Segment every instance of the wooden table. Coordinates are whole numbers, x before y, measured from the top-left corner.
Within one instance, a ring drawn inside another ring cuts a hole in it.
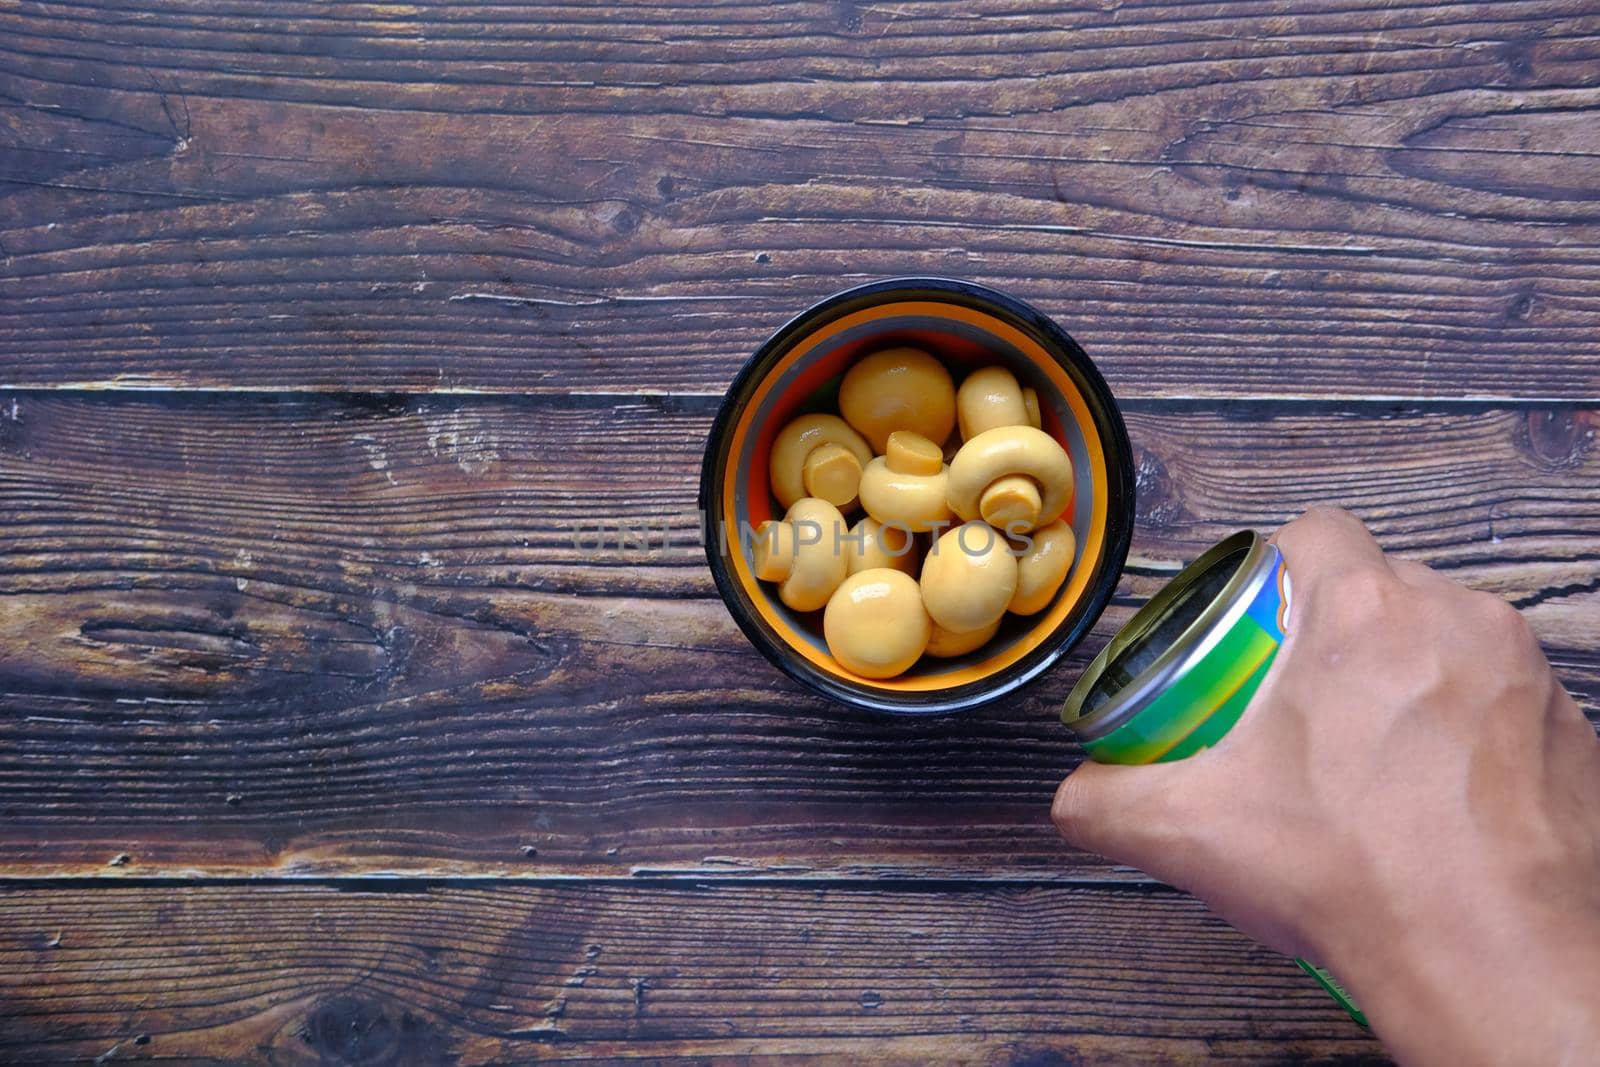
[[[1054,713],[1084,659],[1179,564],[1226,531],[1273,527],[1315,501],[1353,507],[1386,545],[1524,607],[1564,679],[1592,714],[1600,704],[1600,17],[1596,3],[1252,3],[791,2],[620,6],[212,0],[0,0],[0,1059],[412,1063],[632,1057],[690,1063],[780,1056],[881,1063],[1372,1062],[1383,1053],[1286,960],[1249,943],[1182,895],[1059,844],[1046,820],[1053,785],[1080,758]],[[740,361],[794,311],[859,280],[914,273],[969,277],[1034,301],[1081,339],[1121,398],[1138,455],[1139,529],[1118,600],[1075,658],[1012,705],[949,720],[905,723],[853,714],[799,691],[750,648],[717,598],[695,539],[694,488],[709,417]],[[661,530],[647,550],[576,548],[574,530],[598,520]]]

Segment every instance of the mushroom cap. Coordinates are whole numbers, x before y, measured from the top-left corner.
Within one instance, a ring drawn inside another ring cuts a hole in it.
[[[855,500],[860,471],[873,457],[873,451],[864,438],[836,415],[818,413],[799,416],[784,426],[774,439],[769,456],[769,475],[773,494],[786,509],[803,497],[816,496],[840,507],[847,507]]]
[[[819,498],[803,497],[790,507],[783,521],[793,528],[793,559],[787,575],[779,584],[779,599],[793,610],[804,612],[823,608],[834,591],[846,577],[848,564],[841,545],[848,527],[835,505]]]
[[[951,632],[934,623],[926,650],[927,655],[939,658],[949,658],[966,654],[980,647],[993,638],[1003,621],[1003,617],[997,617],[990,625],[962,633]]]
[[[933,621],[945,629],[957,633],[965,633],[988,626],[1004,614],[1017,586],[1019,567],[1007,541],[983,522],[970,522],[942,534],[924,560],[920,583],[925,607]]]
[[[859,489],[861,504],[870,515],[881,523],[901,525],[911,532],[924,532],[946,526],[953,516],[948,503],[947,471],[941,462],[937,474],[902,473],[893,469],[889,455],[872,459],[863,472]]]
[[[963,381],[957,393],[957,409],[962,437],[968,441],[986,431],[1000,426],[1029,425],[1029,419],[1022,389],[1013,373],[1003,366],[989,366],[972,371]]]
[[[901,571],[914,576],[919,570],[919,560],[914,537],[905,527],[897,524],[885,526],[869,515],[862,518],[853,526],[844,542],[848,574],[876,568],[887,568]]]
[[[944,441],[956,423],[956,393],[950,374],[936,358],[917,348],[899,347],[872,353],[855,364],[843,375],[838,394],[839,409],[844,419],[867,439],[875,452],[884,452],[890,432],[907,429],[938,442]]]
[[[1040,498],[1035,526],[1049,524],[1060,516],[1072,498],[1074,481],[1071,460],[1061,445],[1043,431],[1023,424],[990,429],[967,441],[950,464],[947,483],[948,503],[957,516],[969,521],[982,517],[982,495],[999,480],[1015,475],[1025,475],[1036,483]]]
[[[831,653],[846,669],[867,678],[891,678],[904,672],[918,660],[927,646],[932,624],[923,606],[917,580],[899,570],[872,567],[847,577],[827,602],[823,623],[824,635]]]
[[[1058,520],[1031,532],[1032,547],[1018,558],[1018,583],[1007,610],[1019,615],[1034,615],[1046,608],[1064,582],[1073,564],[1076,548],[1075,534],[1066,522]]]

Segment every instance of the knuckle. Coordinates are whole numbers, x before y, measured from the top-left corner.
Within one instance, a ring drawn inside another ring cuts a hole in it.
[[[1498,642],[1512,650],[1521,651],[1537,643],[1530,625],[1524,615],[1509,602],[1498,596],[1488,593],[1477,593],[1475,608],[1478,619],[1487,634]]]
[[[1287,553],[1296,554],[1304,550],[1307,560],[1313,560],[1322,554],[1323,546],[1333,545],[1364,532],[1364,527],[1354,515],[1343,509],[1327,505],[1313,505],[1281,528],[1274,537]]]

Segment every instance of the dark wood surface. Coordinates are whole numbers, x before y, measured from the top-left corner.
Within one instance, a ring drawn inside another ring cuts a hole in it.
[[[1239,527],[1271,528],[1317,500],[1344,500],[1393,548],[1523,604],[1574,691],[1600,705],[1600,658],[1594,628],[1600,583],[1600,453],[1596,410],[1307,411],[1275,401],[1241,413],[1204,405],[1127,413],[1141,474],[1141,525],[1118,602],[1072,661],[1011,705],[939,722],[898,722],[848,713],[789,684],[744,639],[715,595],[698,545],[692,501],[708,416],[696,405],[558,403],[542,398],[112,395],[0,392],[0,482],[9,488],[8,610],[0,623],[0,678],[14,714],[0,720],[0,861],[25,874],[95,873],[124,854],[123,874],[172,875],[195,869],[330,875],[373,871],[605,875],[714,869],[1057,878],[1104,870],[1093,858],[1064,853],[1044,816],[1053,786],[1078,755],[1054,715],[1078,669],[1140,598],[1210,542]],[[650,550],[617,543],[622,520],[652,528]]]
[[[1229,1064],[1267,1064],[1307,1058],[1346,1064],[1381,1062],[1373,1045],[1292,963],[1215,923],[1196,902],[1162,889],[1132,892],[1093,888],[701,886],[690,888],[590,882],[571,886],[401,886],[398,891],[354,892],[323,886],[0,889],[0,1057],[30,1062],[138,1058],[354,1063],[480,1062],[605,1058],[691,1063],[767,1058],[894,1063],[1168,1063],[1210,1058]]]
[[[1451,4],[819,3],[571,6],[14,0],[0,17],[0,1060],[408,1063],[583,1058],[710,1062],[787,1058],[886,1063],[1367,1062],[1382,1053],[1294,969],[1141,875],[1060,846],[1045,818],[1051,789],[1080,756],[1053,718],[1078,666],[1180,562],[1232,528],[1270,528],[1317,501],[1350,505],[1392,549],[1518,603],[1590,715],[1600,717],[1600,13],[1594,2]],[[953,720],[905,724],[851,714],[799,691],[749,647],[716,598],[695,539],[694,480],[710,414],[741,359],[793,312],[852,281],[933,272],[996,284],[1045,308],[1085,344],[1124,403],[1139,470],[1139,530],[1118,598],[1086,645],[1014,704]],[[646,552],[616,546],[617,522],[655,528]]]
[[[900,273],[945,273],[998,284],[1060,316],[1128,395],[1599,398],[1594,255],[1600,12],[1592,2],[1294,4],[839,0],[681,5],[244,3],[233,0],[15,0],[0,11],[0,102],[8,140],[0,218],[9,301],[0,320],[0,379],[17,385],[202,386],[720,393],[740,361],[780,320],[845,283]]]

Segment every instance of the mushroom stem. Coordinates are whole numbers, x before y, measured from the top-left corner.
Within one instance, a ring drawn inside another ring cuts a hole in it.
[[[842,508],[856,498],[863,466],[854,453],[841,445],[829,442],[821,444],[808,453],[802,465],[802,482],[808,495],[822,499]]]
[[[945,525],[952,515],[947,500],[947,474],[940,447],[933,440],[910,431],[895,431],[888,436],[885,455],[871,460],[862,474],[859,488],[861,504],[870,516],[885,524],[896,523],[913,532],[924,532]]]
[[[944,466],[942,449],[931,440],[921,435],[907,431],[895,431],[889,435],[886,446],[885,457],[889,469],[897,473],[925,476],[938,475]]]
[[[1009,475],[995,480],[980,496],[979,510],[983,519],[997,529],[1008,532],[1032,530],[1038,524],[1041,508],[1041,498],[1037,481],[1025,475]]]
[[[753,547],[755,576],[761,581],[780,582],[788,578],[793,571],[796,555],[796,539],[794,526],[788,522],[780,520],[767,520],[757,528],[757,541]]]

